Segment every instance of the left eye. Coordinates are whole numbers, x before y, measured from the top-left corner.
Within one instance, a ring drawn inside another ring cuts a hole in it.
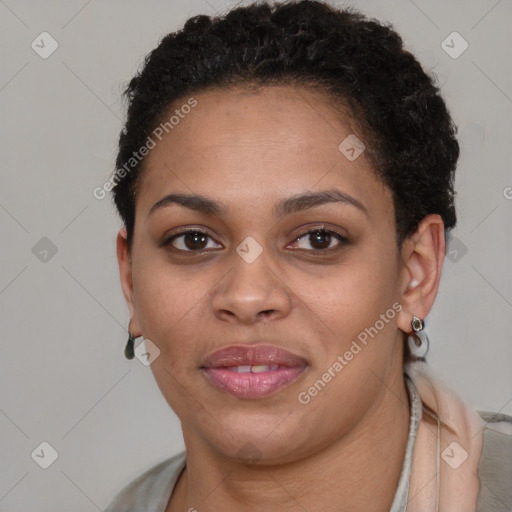
[[[348,239],[340,234],[336,232],[322,228],[315,228],[305,233],[296,239],[294,243],[298,243],[298,249],[308,249],[307,245],[310,244],[313,248],[313,252],[324,252],[333,249],[330,243],[337,239],[338,241],[338,246],[348,243]]]
[[[218,248],[218,246],[209,247],[209,246],[205,244],[208,239],[213,240],[207,233],[197,229],[193,230],[184,231],[171,237],[166,242],[165,240],[164,245],[173,245],[176,249],[189,252],[193,252],[203,250],[205,249]]]

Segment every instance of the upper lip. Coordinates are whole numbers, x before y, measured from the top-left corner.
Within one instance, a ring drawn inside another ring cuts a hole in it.
[[[294,367],[307,365],[307,361],[303,358],[280,347],[270,344],[254,344],[250,345],[236,344],[219,349],[209,354],[204,360],[202,366],[206,368],[238,366],[247,365],[264,365],[277,364],[281,366]]]

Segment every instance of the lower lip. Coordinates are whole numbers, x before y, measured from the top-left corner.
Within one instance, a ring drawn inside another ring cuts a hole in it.
[[[284,367],[276,370],[258,373],[240,373],[229,370],[225,368],[205,368],[206,374],[210,377],[210,381],[218,388],[237,397],[247,399],[261,398],[271,394],[281,389],[289,384],[297,378],[305,369],[305,367]]]

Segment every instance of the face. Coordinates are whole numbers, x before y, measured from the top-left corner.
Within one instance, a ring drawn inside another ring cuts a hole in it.
[[[391,192],[375,177],[364,152],[354,160],[351,149],[344,153],[338,147],[349,135],[359,134],[348,117],[335,114],[323,94],[287,86],[275,86],[253,91],[210,91],[195,95],[198,105],[169,132],[146,157],[144,174],[138,191],[132,255],[130,300],[133,313],[132,328],[157,346],[161,353],[150,366],[161,392],[182,423],[186,443],[235,459],[248,445],[265,462],[296,460],[322,448],[353,429],[382,398],[384,383],[393,372],[401,374],[401,335],[396,324],[404,273],[396,243],[396,230]],[[201,196],[209,201],[178,198],[165,198],[170,195]]]

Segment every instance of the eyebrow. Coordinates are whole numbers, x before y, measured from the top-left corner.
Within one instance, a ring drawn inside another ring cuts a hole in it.
[[[353,197],[336,189],[330,189],[316,192],[308,192],[295,195],[280,201],[274,207],[274,214],[278,217],[283,217],[289,214],[305,210],[321,205],[331,203],[339,203],[351,205],[368,214],[368,211],[362,203]],[[173,204],[177,204],[192,210],[209,215],[222,216],[227,214],[229,210],[227,206],[221,202],[196,194],[192,194],[172,193],[164,197],[152,206],[147,216],[152,215],[155,211],[169,206]]]

